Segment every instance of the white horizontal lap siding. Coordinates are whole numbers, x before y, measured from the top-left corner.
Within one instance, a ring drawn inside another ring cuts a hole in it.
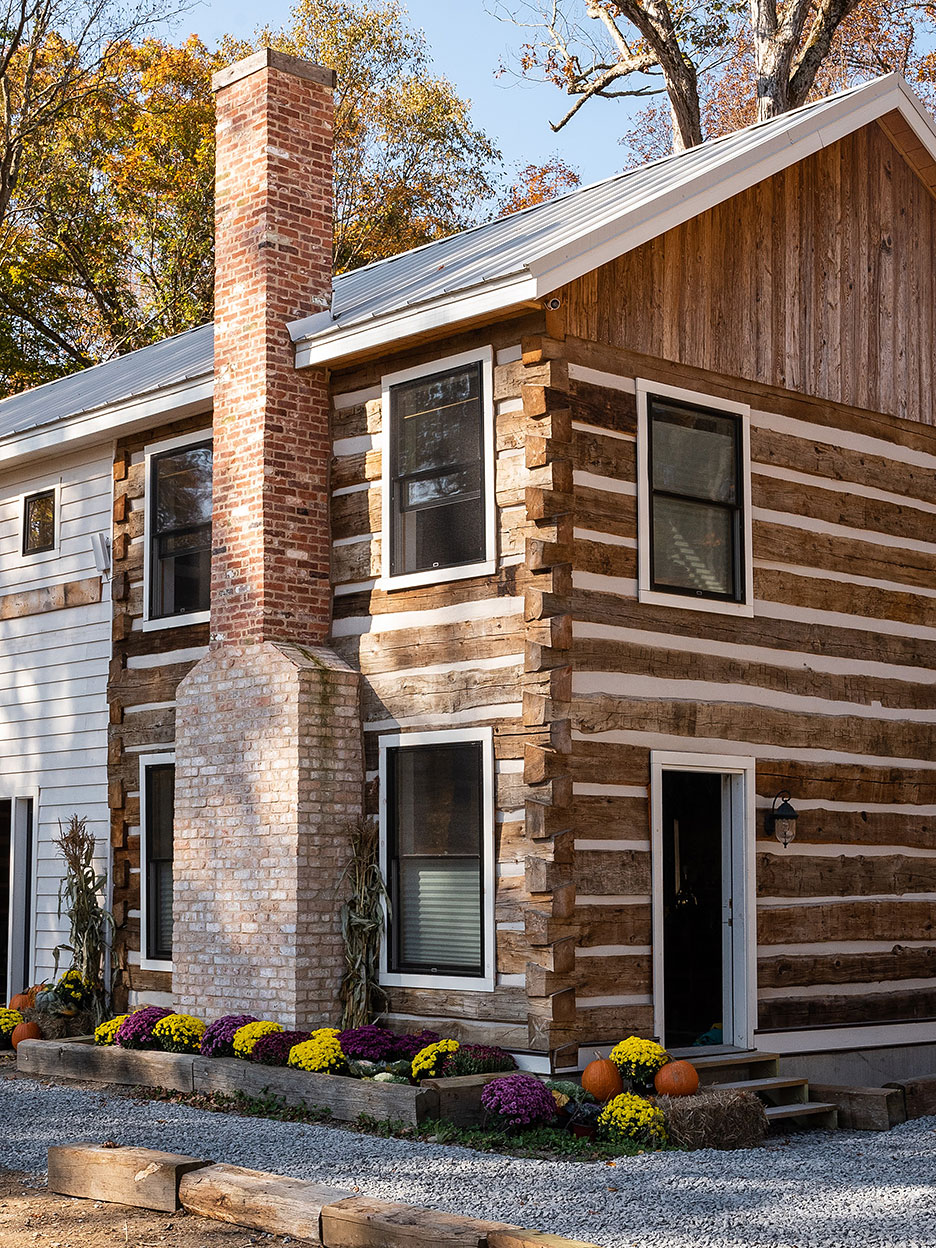
[[[106,752],[108,719],[106,693],[111,646],[110,583],[105,579],[100,603],[0,621],[0,798],[38,796],[35,812],[35,853],[31,885],[34,917],[34,980],[50,977],[54,971],[53,949],[68,939],[67,917],[58,917],[58,893],[62,864],[53,842],[72,813],[84,816],[99,845],[98,869],[106,871],[109,853]],[[91,535],[111,532],[112,496],[112,453],[110,445],[44,461],[0,476],[0,596],[98,576],[91,545]],[[35,560],[22,557],[22,496],[58,486],[58,550]]]

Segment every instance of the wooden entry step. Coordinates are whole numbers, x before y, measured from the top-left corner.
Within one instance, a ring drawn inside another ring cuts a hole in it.
[[[795,1125],[806,1125],[817,1128],[836,1129],[838,1124],[838,1114],[837,1107],[829,1103],[821,1102],[808,1102],[806,1103],[764,1106],[770,1126],[780,1123],[791,1123]]]
[[[755,1093],[769,1105],[803,1104],[807,1102],[809,1097],[809,1087],[807,1079],[803,1078],[775,1076],[771,1077],[721,1083],[716,1086],[725,1089],[747,1090]]]
[[[810,1100],[809,1082],[805,1077],[779,1076],[779,1054],[752,1050],[731,1049],[727,1046],[720,1046],[716,1051],[700,1052],[698,1048],[670,1050],[671,1057],[689,1060],[699,1072],[700,1085],[705,1086],[749,1091],[757,1095],[764,1104],[769,1124],[780,1126],[806,1126],[830,1129],[837,1128],[837,1107],[832,1103]]]
[[[720,1048],[715,1052],[708,1052],[703,1048],[692,1047],[685,1049],[669,1049],[672,1058],[688,1060],[699,1073],[700,1084],[704,1086],[778,1076],[779,1055],[775,1053],[750,1050]]]

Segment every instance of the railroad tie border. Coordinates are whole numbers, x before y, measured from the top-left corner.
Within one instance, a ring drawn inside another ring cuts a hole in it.
[[[48,1149],[48,1187],[57,1194],[168,1212],[181,1208],[193,1214],[333,1248],[472,1248],[598,1248],[593,1245],[538,1231],[449,1214],[418,1206],[372,1199],[317,1183],[150,1149],[104,1145],[73,1144]]]

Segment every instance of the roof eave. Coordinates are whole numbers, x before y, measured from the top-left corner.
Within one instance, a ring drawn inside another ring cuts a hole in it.
[[[723,164],[714,166],[696,185],[676,185],[665,194],[648,200],[639,219],[632,211],[623,231],[614,221],[578,240],[574,254],[567,247],[540,256],[528,266],[536,278],[542,294],[555,290],[697,216],[897,109],[936,159],[936,128],[900,75],[891,74],[874,81],[832,105],[821,117],[806,116],[800,123],[765,143],[751,147]]]
[[[213,372],[194,376],[183,381],[125,400],[62,418],[54,423],[31,428],[0,439],[0,471],[27,459],[60,448],[71,450],[99,441],[105,441],[117,432],[122,436],[145,428],[168,417],[180,419],[207,411],[213,400],[214,376]]]
[[[538,282],[525,272],[505,280],[408,308],[370,321],[324,331],[296,342],[295,360],[297,368],[332,365],[343,360],[434,331],[457,326],[466,321],[535,303],[539,297]]]

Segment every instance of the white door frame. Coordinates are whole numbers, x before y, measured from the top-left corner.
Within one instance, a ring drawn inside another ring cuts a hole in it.
[[[724,1043],[746,1048],[752,1047],[756,1022],[756,914],[754,841],[755,837],[755,758],[746,756],[660,751],[651,751],[652,948],[654,1032],[665,1044],[664,981],[663,828],[662,776],[665,771],[691,771],[725,776],[730,802],[723,801],[723,814],[731,845],[729,864],[732,910],[723,912],[723,923],[729,923],[724,971],[725,997],[731,1006],[730,1021],[725,1020]]]
[[[6,999],[30,986],[35,973],[37,849],[38,841],[37,833],[39,798],[38,790],[18,793],[2,800],[11,800],[11,823],[9,879],[8,953],[7,966],[0,969]],[[25,966],[27,983],[19,984],[20,970]]]

